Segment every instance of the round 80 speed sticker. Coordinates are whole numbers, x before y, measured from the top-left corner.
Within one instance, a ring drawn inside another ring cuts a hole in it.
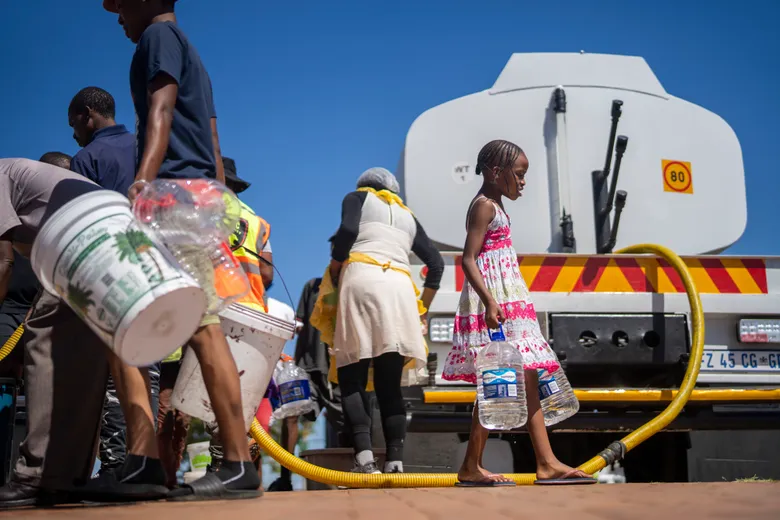
[[[662,172],[664,187],[664,191],[678,193],[693,194],[691,162],[668,160],[662,160]]]

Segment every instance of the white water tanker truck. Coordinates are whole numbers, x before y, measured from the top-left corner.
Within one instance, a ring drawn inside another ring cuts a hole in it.
[[[492,139],[506,139],[521,145],[531,162],[523,198],[505,206],[513,224],[513,241],[545,335],[562,362],[581,405],[578,415],[553,427],[550,439],[561,460],[578,465],[627,432],[639,427],[665,408],[679,386],[689,360],[691,336],[690,308],[680,278],[668,264],[652,256],[612,255],[613,250],[639,243],[661,244],[683,257],[701,295],[705,316],[705,349],[695,390],[681,414],[663,431],[627,454],[623,463],[628,481],[700,481],[749,477],[780,478],[780,258],[721,255],[741,237],[747,222],[745,179],[740,143],[731,127],[715,113],[669,94],[643,58],[615,54],[513,54],[491,88],[441,104],[419,115],[408,132],[398,170],[404,198],[445,257],[446,267],[442,287],[429,312],[429,384],[407,391],[409,470],[454,471],[460,463],[469,427],[475,387],[441,380],[442,368],[451,345],[454,315],[464,278],[460,263],[465,234],[465,211],[482,182],[474,172],[478,150]],[[523,431],[495,435],[485,456],[487,466],[494,471],[534,472],[531,444]],[[413,258],[413,273],[421,283],[426,274],[421,261]]]

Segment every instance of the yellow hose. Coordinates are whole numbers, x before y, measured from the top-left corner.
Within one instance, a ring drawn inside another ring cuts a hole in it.
[[[693,336],[689,363],[680,389],[664,411],[654,418],[579,467],[582,471],[591,475],[604,468],[607,464],[620,459],[628,452],[671,423],[679,413],[687,401],[696,383],[703,353],[704,339],[704,316],[700,297],[687,266],[674,252],[662,246],[650,244],[640,244],[620,250],[617,254],[654,254],[663,258],[676,270],[683,282],[690,303]],[[277,443],[261,426],[255,418],[249,431],[260,447],[278,463],[303,477],[323,484],[344,486],[352,488],[384,488],[451,487],[457,482],[457,473],[371,474],[360,474],[326,469],[307,462],[290,453]],[[506,474],[519,485],[531,485],[536,479],[536,474]]]
[[[581,471],[591,474],[601,470],[610,462],[622,457],[627,452],[634,448],[668,425],[675,419],[686,403],[696,384],[703,354],[705,330],[703,309],[700,297],[690,273],[682,259],[670,250],[662,246],[650,244],[640,244],[620,250],[617,254],[655,254],[662,257],[677,271],[684,285],[691,310],[692,330],[692,342],[688,366],[678,393],[664,410],[651,420],[625,437],[620,441],[611,445],[603,452],[580,466]]]
[[[581,471],[592,474],[602,469],[611,461],[618,460],[631,450],[671,423],[679,413],[693,390],[698,376],[704,345],[704,316],[701,301],[690,273],[681,258],[665,247],[649,244],[641,244],[620,250],[617,254],[655,254],[663,258],[675,269],[682,279],[690,303],[693,337],[689,364],[679,391],[664,411],[647,423],[612,445],[600,454],[580,466]],[[457,475],[453,473],[419,474],[360,474],[326,469],[304,461],[285,450],[265,431],[255,418],[249,431],[260,447],[281,465],[308,479],[325,484],[346,486],[356,488],[451,487],[457,482]],[[21,324],[0,350],[0,362],[12,351],[22,336],[24,329]],[[531,485],[537,477],[533,474],[510,474],[506,475],[520,485]]]
[[[24,329],[24,325],[20,324],[14,332],[4,344],[2,348],[0,348],[0,362],[9,355],[23,335]]]

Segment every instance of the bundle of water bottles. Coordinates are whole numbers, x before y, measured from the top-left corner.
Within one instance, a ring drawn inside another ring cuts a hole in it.
[[[501,326],[498,331],[491,333],[491,343],[480,351],[476,361],[477,381],[477,397],[479,405],[479,420],[483,427],[492,430],[510,430],[522,427],[526,423],[528,416],[526,398],[523,356],[517,348],[507,342]],[[546,427],[554,425],[576,414],[579,409],[579,404],[563,371],[559,368],[552,373],[547,370],[538,370],[538,391]]]
[[[279,420],[288,417],[296,417],[307,414],[315,409],[315,404],[311,397],[310,379],[306,371],[296,365],[292,359],[278,361],[273,378],[272,385],[276,387],[275,391],[270,392],[269,397],[273,410],[273,418]]]
[[[213,285],[217,298],[210,301],[209,313],[216,313],[247,294],[251,289],[250,282],[230,248],[230,235],[234,233],[239,222],[241,207],[237,196],[221,183],[208,179],[158,179],[145,185],[134,201],[133,212],[136,219],[143,228],[171,253],[182,270],[188,273],[206,290],[212,290],[207,285]],[[214,270],[213,283],[210,277],[204,275],[204,262]]]

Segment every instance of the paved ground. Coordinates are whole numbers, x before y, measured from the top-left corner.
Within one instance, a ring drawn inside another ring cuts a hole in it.
[[[527,486],[510,489],[482,489],[478,490],[449,488],[427,489],[367,490],[272,493],[253,501],[221,502],[185,504],[161,503],[105,507],[74,507],[43,510],[20,510],[0,514],[0,518],[97,519],[153,518],[198,520],[228,518],[296,520],[300,519],[323,520],[452,520],[456,519],[485,520],[536,518],[540,520],[589,520],[593,519],[616,520],[728,519],[733,520],[780,519],[780,483],[719,483],[715,484],[635,484],[545,488]]]

